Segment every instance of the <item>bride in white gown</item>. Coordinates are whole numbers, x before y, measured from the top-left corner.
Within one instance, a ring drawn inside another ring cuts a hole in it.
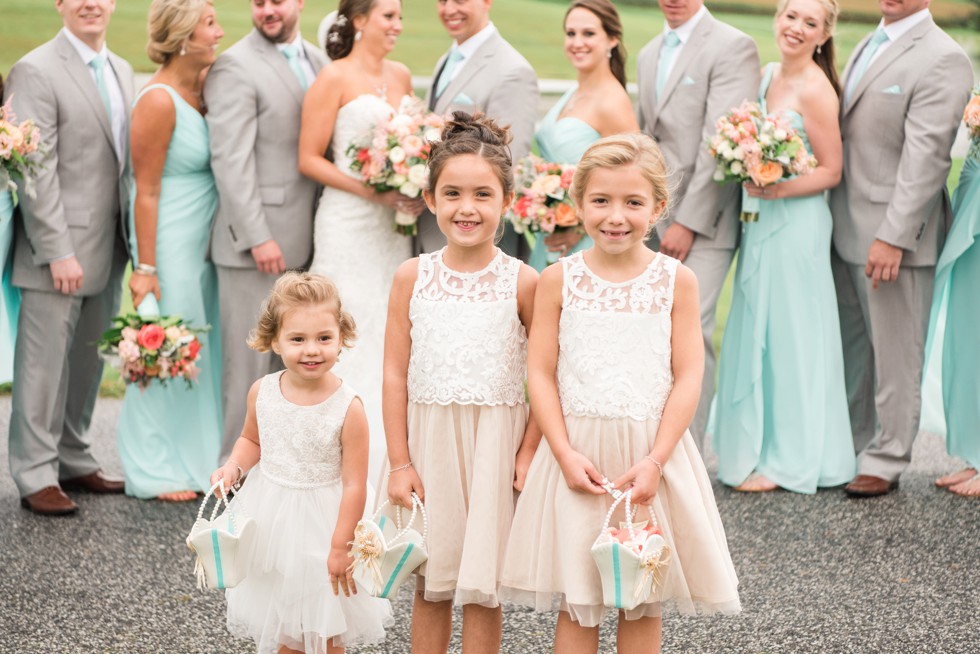
[[[343,353],[334,371],[361,396],[369,421],[371,445],[369,481],[377,483],[385,458],[385,442],[381,406],[384,336],[389,292],[396,268],[412,254],[411,239],[393,230],[395,210],[418,213],[422,210],[421,200],[412,201],[394,191],[380,194],[363,184],[351,170],[346,150],[351,141],[379,122],[387,119],[404,96],[412,94],[410,71],[402,64],[386,60],[402,30],[400,1],[396,0],[342,0],[327,39],[327,52],[334,63],[323,68],[304,98],[299,149],[299,170],[324,186],[314,221],[314,256],[310,271],[330,277],[338,287],[345,308],[357,323],[357,340],[352,350]],[[323,156],[330,144],[333,162]]]

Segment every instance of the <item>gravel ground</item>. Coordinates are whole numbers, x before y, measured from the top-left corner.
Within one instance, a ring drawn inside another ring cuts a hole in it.
[[[899,491],[881,499],[851,500],[839,490],[827,490],[810,497],[781,492],[758,495],[736,494],[716,483],[715,490],[740,582],[743,613],[727,617],[664,617],[664,652],[788,653],[980,653],[980,503],[932,488],[933,478],[960,465],[944,454],[942,438],[922,433]],[[251,652],[250,643],[229,638],[224,627],[224,602],[221,594],[195,590],[191,555],[183,541],[196,513],[196,504],[172,505],[159,502],[75,494],[82,511],[70,518],[40,518],[22,509],[7,470],[7,444],[0,443],[0,640],[0,653],[83,653],[106,652],[223,653]],[[505,610],[503,652],[527,654],[550,652],[555,615],[510,608]],[[113,431],[122,405],[120,400],[99,400],[93,425],[96,452],[108,473],[121,473]],[[352,653],[409,652],[410,591],[405,586],[395,604],[397,622],[382,647],[351,649]],[[615,652],[614,622],[602,626],[601,652]],[[5,433],[9,421],[10,397],[0,398],[0,433]],[[451,652],[460,652],[458,619]]]

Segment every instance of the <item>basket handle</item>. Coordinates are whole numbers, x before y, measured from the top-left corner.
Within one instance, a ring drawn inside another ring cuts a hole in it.
[[[199,508],[197,516],[198,520],[202,519],[208,501],[212,495],[216,498],[216,502],[211,514],[209,521],[213,522],[217,516],[223,502],[229,518],[229,525],[233,533],[237,531],[235,523],[234,511],[230,511],[230,504],[227,499],[228,493],[221,478],[211,487],[205,495]],[[221,494],[215,493],[215,490],[220,488]],[[230,491],[235,492],[233,487]]]
[[[617,490],[605,476],[602,480],[602,487],[606,492],[614,497],[614,501],[607,513],[603,525],[602,531],[605,531],[608,527],[614,512],[618,505],[625,500],[625,507],[627,527],[630,535],[630,539],[635,541],[635,530],[633,526],[637,507],[631,504],[632,496],[632,487],[624,491]],[[651,523],[654,528],[660,527],[651,504],[647,508],[650,517]]]
[[[396,519],[395,517],[396,526],[399,530],[388,544],[394,543],[404,536],[412,526],[418,513],[421,512],[423,521],[423,529],[422,536],[424,542],[427,538],[428,520],[424,505],[417,493],[411,492],[412,506],[412,512],[408,522],[403,528],[401,524],[401,512],[403,507],[397,505]],[[377,509],[372,518],[376,523],[378,516],[385,507],[392,502],[387,498]]]

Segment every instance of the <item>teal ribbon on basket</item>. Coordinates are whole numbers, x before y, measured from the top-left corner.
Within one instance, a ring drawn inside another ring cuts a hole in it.
[[[622,576],[620,560],[620,550],[621,546],[615,543],[611,551],[612,557],[615,591],[615,602],[616,608],[623,608],[622,595]]]
[[[393,586],[398,578],[399,574],[409,559],[411,553],[415,545],[410,543],[398,562],[398,563],[387,581],[382,593],[378,596],[382,598],[388,598]]]

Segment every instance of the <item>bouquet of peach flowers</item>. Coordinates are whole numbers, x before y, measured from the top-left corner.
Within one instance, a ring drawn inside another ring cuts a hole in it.
[[[34,180],[39,163],[27,157],[38,151],[40,144],[40,131],[31,119],[18,123],[8,98],[8,103],[0,107],[0,192],[7,190],[16,192],[15,179],[21,179],[24,191],[31,199],[36,196]]]
[[[387,122],[377,124],[368,132],[355,139],[347,148],[346,153],[351,159],[350,169],[359,174],[362,181],[380,193],[394,190],[411,199],[418,198],[428,181],[427,164],[432,142],[438,141],[445,121],[443,117],[428,111],[424,103],[418,97],[406,96]],[[404,235],[415,235],[417,231],[417,216],[397,211],[395,218],[395,230]]]
[[[762,114],[759,105],[753,102],[745,102],[716,121],[716,134],[708,142],[709,151],[717,163],[714,179],[721,184],[735,181],[741,184],[750,181],[760,186],[766,186],[791,177],[808,174],[816,167],[817,161],[808,151],[802,139],[793,127],[778,114]],[[741,218],[744,223],[758,221],[758,198],[753,198],[743,193]]]
[[[972,96],[964,111],[964,115],[963,120],[969,131],[972,139],[980,139],[980,83],[972,90]]]
[[[202,346],[197,334],[205,332],[209,329],[193,328],[177,316],[169,317],[142,317],[138,314],[123,314],[113,318],[112,325],[97,343],[101,354],[115,366],[126,384],[136,384],[143,390],[154,380],[165,386],[169,380],[182,378],[190,388],[198,377],[199,369],[196,365]]]
[[[529,155],[515,164],[515,200],[507,214],[516,233],[521,234],[526,232],[550,234],[558,231],[576,228],[580,225],[569,191],[576,166],[551,163],[533,155]]]

